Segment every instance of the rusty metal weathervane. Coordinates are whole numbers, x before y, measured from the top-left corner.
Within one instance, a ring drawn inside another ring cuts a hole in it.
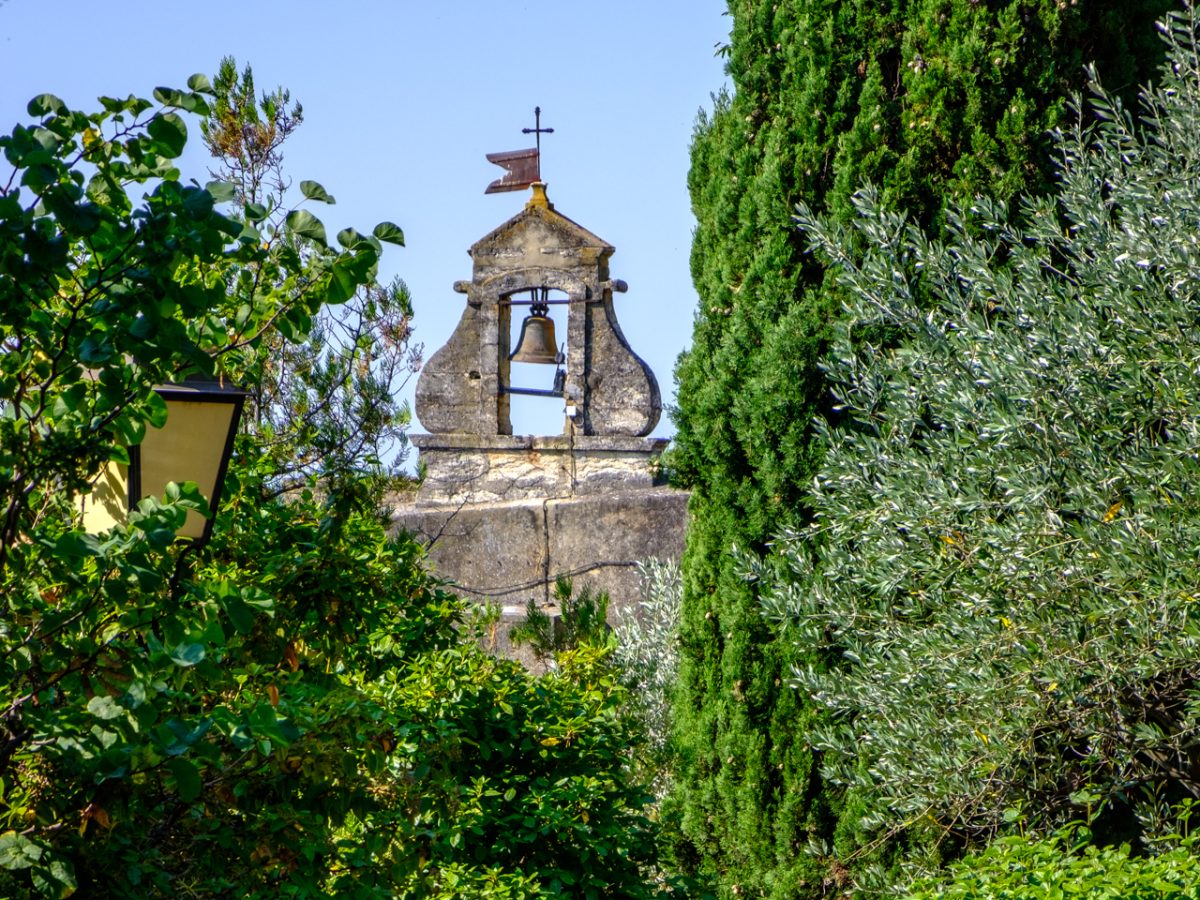
[[[535,128],[522,128],[522,134],[535,134],[536,147],[522,150],[493,153],[486,154],[487,160],[507,170],[505,175],[489,184],[484,194],[519,190],[541,181],[540,162],[540,138],[542,133],[549,134],[554,132],[554,128],[542,128],[540,124],[540,106],[535,108]]]

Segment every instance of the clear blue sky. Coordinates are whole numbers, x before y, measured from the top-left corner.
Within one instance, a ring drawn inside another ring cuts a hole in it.
[[[550,0],[524,2],[371,0],[348,3],[266,0],[198,4],[125,0],[0,0],[0,129],[27,119],[24,105],[36,93],[54,92],[74,108],[92,110],[98,94],[149,96],[155,85],[182,86],[192,72],[213,73],[224,54],[252,64],[259,89],[282,85],[304,105],[305,123],[285,147],[286,168],[296,183],[307,177],[321,182],[339,201],[335,207],[313,209],[332,231],[350,225],[365,231],[381,220],[395,221],[406,233],[407,248],[386,248],[381,275],[404,277],[414,295],[417,335],[429,356],[449,337],[465,302],[450,286],[471,276],[467,247],[521,209],[527,192],[483,195],[483,188],[502,173],[483,154],[532,146],[520,129],[532,125],[535,104],[556,133],[543,139],[543,175],[556,208],[617,247],[610,270],[631,287],[614,301],[629,344],[653,367],[668,403],[673,396],[673,361],[689,341],[696,301],[687,258],[693,225],[686,188],[688,147],[697,112],[726,81],[713,46],[728,37],[724,0],[613,0],[599,5]],[[515,410],[517,431],[558,432],[562,415]],[[207,164],[197,133],[182,164],[184,176],[204,180]],[[655,434],[673,432],[666,415]]]

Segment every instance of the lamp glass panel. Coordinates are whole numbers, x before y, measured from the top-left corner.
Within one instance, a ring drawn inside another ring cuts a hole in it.
[[[115,462],[108,462],[92,486],[91,492],[80,497],[84,530],[93,534],[104,532],[117,525],[125,524],[128,517],[128,466]]]
[[[168,404],[168,420],[162,429],[148,429],[140,447],[141,467],[141,488],[144,496],[163,497],[168,482],[194,481],[205,498],[211,503],[235,410],[235,404],[219,402],[198,402],[169,399]],[[177,534],[181,537],[198,538],[203,536],[207,519],[194,512],[189,512],[186,522]]]

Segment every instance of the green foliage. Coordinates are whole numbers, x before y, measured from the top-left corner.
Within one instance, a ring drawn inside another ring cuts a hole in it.
[[[510,639],[514,646],[529,645],[541,662],[553,661],[560,653],[584,646],[607,647],[611,641],[607,618],[607,611],[610,600],[606,592],[593,593],[590,585],[585,585],[576,595],[571,578],[560,576],[556,579],[552,602],[559,612],[555,617],[539,606],[533,598],[528,601],[525,618],[510,629]]]
[[[674,689],[677,682],[679,661],[679,619],[682,590],[679,568],[671,563],[653,559],[639,564],[642,594],[637,610],[628,609],[614,631],[613,658],[622,682],[630,692],[633,714],[645,743],[645,759],[638,762],[648,769],[655,796],[661,800],[672,780],[673,755],[670,750],[671,710]]]
[[[243,369],[269,333],[304,334],[317,310],[338,296],[340,271],[364,283],[375,269],[378,249],[372,246],[304,258],[286,227],[266,239],[216,209],[234,193],[222,182],[203,188],[181,182],[173,161],[184,149],[188,116],[204,116],[210,107],[202,77],[188,91],[160,88],[150,100],[102,98],[103,110],[86,115],[45,94],[29,104],[36,121],[0,139],[10,169],[0,189],[0,592],[6,604],[0,638],[0,683],[4,686],[0,749],[0,825],[11,892],[65,896],[77,890],[143,897],[189,890],[212,895],[239,883],[248,895],[275,896],[282,871],[319,878],[330,832],[355,795],[317,789],[346,775],[338,729],[340,694],[321,689],[322,706],[298,669],[300,656],[313,652],[324,667],[376,657],[384,646],[372,634],[382,628],[397,645],[414,642],[402,607],[356,611],[365,625],[346,646],[329,644],[330,627],[303,612],[335,588],[352,599],[401,595],[412,598],[418,632],[444,644],[457,608],[450,598],[433,596],[415,566],[415,550],[388,543],[375,523],[375,547],[350,545],[355,525],[330,534],[332,518],[312,506],[241,505],[236,487],[226,515],[232,534],[251,509],[256,524],[241,546],[260,540],[272,549],[244,565],[202,563],[194,576],[173,538],[188,509],[208,509],[193,485],[172,486],[165,498],[143,500],[126,525],[99,536],[81,534],[71,503],[109,459],[128,461],[126,448],[166,418],[153,384]],[[285,751],[311,731],[330,734],[330,741],[302,758],[314,765],[313,783],[301,784]],[[283,636],[268,625],[280,613],[292,622]],[[341,729],[353,733],[363,723],[351,718]]]
[[[15,128],[0,144],[11,170],[0,185],[0,405],[5,413],[0,419],[0,563],[22,565],[17,536],[32,542],[30,529],[66,498],[82,492],[101,463],[125,451],[108,449],[139,443],[147,425],[160,425],[165,411],[151,386],[195,374],[212,375],[250,370],[267,335],[306,335],[318,310],[339,297],[345,277],[363,285],[373,277],[380,249],[366,242],[344,251],[303,255],[296,235],[284,226],[266,238],[249,225],[222,214],[215,207],[233,196],[231,185],[214,181],[206,188],[181,182],[173,161],[186,128],[184,116],[208,114],[205,94],[159,88],[160,106],[139,98],[102,98],[103,110],[90,114],[70,110],[50,94],[32,100],[29,111],[40,121]],[[137,202],[130,191],[148,189]]]
[[[407,448],[405,429],[410,419],[408,408],[394,399],[420,364],[421,347],[411,346],[411,298],[402,280],[385,287],[376,281],[375,274],[335,260],[360,248],[379,254],[382,241],[403,245],[402,231],[390,222],[379,223],[368,237],[349,227],[336,234],[342,252],[330,245],[325,226],[310,209],[288,206],[290,182],[283,167],[283,145],[303,121],[302,109],[282,87],[256,98],[252,68],[246,65],[239,76],[234,59],[226,57],[213,81],[214,102],[201,127],[206,145],[218,164],[211,175],[234,186],[237,215],[247,233],[273,241],[283,233],[298,238],[293,249],[307,264],[320,259],[333,259],[329,300],[337,305],[322,307],[307,321],[303,343],[285,329],[259,343],[235,374],[251,389],[248,425],[259,438],[259,451],[273,472],[271,483],[278,494],[297,489],[316,476],[327,481],[357,480],[369,474],[380,482],[380,491],[398,475]],[[301,201],[333,205],[336,199],[317,181],[300,181]]]
[[[824,777],[853,790],[863,826],[881,835],[932,829],[953,842],[982,842],[1017,817],[1038,834],[1086,814],[1099,840],[1154,839],[1177,828],[1170,806],[1200,792],[1199,617],[1195,593],[1200,517],[1194,490],[1200,446],[1196,222],[1200,217],[1200,49],[1196,11],[1190,8],[1165,20],[1168,60],[1157,87],[1144,93],[1141,130],[1113,96],[1101,90],[1090,104],[1096,124],[1059,133],[1060,189],[1052,198],[1025,198],[1019,218],[994,199],[951,210],[942,236],[935,237],[881,208],[876,191],[862,193],[853,229],[802,206],[801,221],[836,272],[848,302],[827,362],[844,421],[823,434],[830,448],[812,489],[813,523],[787,534],[758,574],[769,586],[767,609],[788,622],[811,663],[796,674],[805,696],[834,714],[808,738],[822,751]]]
[[[237,200],[242,203],[264,205],[268,214],[287,189],[288,182],[283,173],[282,145],[303,122],[303,108],[299,102],[292,103],[290,93],[282,88],[256,96],[252,67],[247,64],[239,76],[236,60],[232,57],[224,57],[209,90],[213,97],[208,117],[200,126],[204,141],[212,156],[223,162],[226,171],[218,174],[236,174]],[[326,198],[310,196],[306,190],[305,197],[321,200]]]
[[[947,883],[930,879],[912,887],[905,896],[910,900],[980,900],[1004,898],[1082,896],[1115,900],[1193,900],[1200,897],[1200,860],[1195,851],[1194,838],[1185,839],[1180,846],[1156,857],[1131,857],[1129,845],[1099,848],[1091,844],[1077,846],[1068,832],[1038,841],[1016,835],[999,839],[981,854],[971,856],[952,867]]]
[[[421,666],[380,686],[380,701],[398,714],[395,793],[390,810],[364,820],[358,841],[402,873],[400,896],[425,897],[445,886],[446,873],[461,865],[482,874],[491,868],[536,879],[537,897],[652,897],[665,890],[647,881],[642,870],[654,860],[654,830],[640,811],[649,798],[628,776],[624,758],[634,738],[621,711],[627,699],[602,648],[585,646],[558,654],[558,670],[538,678],[528,677],[516,662],[495,659],[471,645],[429,656]],[[387,852],[373,848],[390,843]]]
[[[845,879],[838,859],[855,846],[853,807],[837,823],[839,798],[822,785],[806,736],[822,717],[783,684],[794,664],[806,662],[761,616],[755,589],[745,584],[730,548],[760,552],[780,529],[807,520],[807,493],[822,453],[813,422],[833,412],[819,364],[840,306],[839,288],[807,251],[792,222],[793,205],[800,200],[843,221],[853,215],[851,196],[865,177],[878,184],[883,204],[908,210],[915,221],[938,225],[943,200],[992,190],[1007,198],[1022,190],[1042,190],[1051,183],[1048,131],[1067,116],[1065,97],[1083,84],[1082,64],[1093,59],[1109,80],[1131,91],[1161,57],[1150,24],[1172,0],[980,3],[969,0],[892,0],[841,4],[826,0],[732,1],[732,39],[726,50],[734,93],[720,95],[696,127],[689,184],[697,222],[691,263],[700,301],[691,350],[680,359],[677,449],[669,463],[694,493],[684,576],[682,690],[676,718],[684,757],[680,798],[685,824],[703,864],[743,896],[815,896]],[[814,865],[803,852],[813,837],[829,858]]]

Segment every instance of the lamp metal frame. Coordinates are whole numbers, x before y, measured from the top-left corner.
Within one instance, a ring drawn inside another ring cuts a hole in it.
[[[206,518],[202,536],[188,539],[189,544],[194,547],[202,546],[210,540],[220,502],[237,432],[248,391],[221,382],[197,377],[187,377],[180,383],[168,383],[155,386],[154,390],[166,402],[219,403],[233,406],[229,428],[222,449],[212,494],[208,499],[211,516]],[[140,444],[128,448],[130,460],[128,470],[128,508],[131,512],[143,497],[142,484],[142,449]]]

